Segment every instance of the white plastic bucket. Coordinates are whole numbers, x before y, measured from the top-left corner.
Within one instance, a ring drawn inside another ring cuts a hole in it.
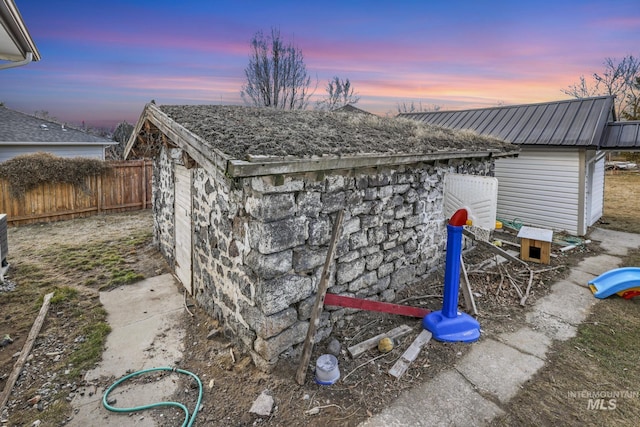
[[[338,381],[340,377],[340,372],[338,366],[338,360],[334,355],[328,354],[324,354],[319,356],[316,363],[315,378],[316,383],[320,385],[331,385]]]

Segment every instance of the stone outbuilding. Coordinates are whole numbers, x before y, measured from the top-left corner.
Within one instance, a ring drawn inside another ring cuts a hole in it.
[[[221,321],[249,351],[256,365],[268,371],[281,356],[295,354],[306,334],[337,211],[344,210],[344,219],[329,285],[329,293],[393,302],[398,291],[425,277],[440,264],[447,236],[443,211],[443,178],[447,172],[492,176],[495,157],[516,155],[518,147],[469,132],[452,131],[411,120],[334,112],[286,111],[228,106],[158,106],[152,103],[145,106],[124,154],[132,158],[145,151],[154,157],[153,190],[154,228],[156,243],[186,289],[207,312]],[[345,314],[345,309],[330,307],[323,312],[317,340],[329,336],[333,324]]]

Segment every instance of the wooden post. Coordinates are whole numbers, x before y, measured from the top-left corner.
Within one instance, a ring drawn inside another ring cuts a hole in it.
[[[0,395],[0,411],[2,411],[17,380],[27,359],[43,324],[50,304],[50,300],[54,294],[53,292],[45,295],[42,307],[32,327],[18,359],[15,364],[12,372],[4,388],[2,395]]]
[[[334,257],[337,243],[340,232],[344,214],[344,210],[340,210],[337,214],[334,225],[331,239],[320,282],[318,288],[315,302],[312,311],[307,334],[303,347],[301,359],[296,376],[296,380],[298,384],[303,385],[305,381],[307,366],[309,362],[318,325],[323,306],[324,299],[328,287],[330,267]]]
[[[102,174],[101,174],[97,176],[97,213],[100,214],[102,210]]]
[[[478,315],[477,307],[476,306],[467,272],[464,262],[462,254],[461,253],[460,258],[461,272],[464,280],[464,284],[461,288],[464,296],[465,303],[465,307],[467,311],[476,316]]]

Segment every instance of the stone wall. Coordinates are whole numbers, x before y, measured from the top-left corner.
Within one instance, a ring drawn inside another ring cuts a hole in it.
[[[175,157],[175,151],[181,151],[176,149],[172,150],[164,148],[154,160],[152,182],[152,193],[154,220],[154,234],[156,243],[160,251],[164,256],[171,267],[175,269],[175,247],[174,224],[174,171],[173,167],[174,163],[171,159],[172,151]]]
[[[453,160],[404,166],[254,177],[231,181],[220,174],[212,176],[201,168],[193,168],[193,281],[195,299],[212,315],[220,319],[251,352],[254,362],[264,369],[269,369],[283,354],[295,354],[306,336],[311,310],[327,252],[336,213],[344,208],[345,214],[328,292],[374,300],[393,301],[397,292],[414,282],[424,278],[441,263],[446,237],[446,228],[442,210],[444,173],[450,172],[492,175],[493,161]],[[334,308],[323,312],[316,340],[329,336],[334,323],[347,313],[346,309]],[[171,233],[170,205],[156,211],[159,233]],[[167,247],[170,237],[160,235],[161,249],[166,256],[172,253]],[[171,202],[173,195],[154,196],[154,201]],[[159,163],[173,161],[178,157],[164,155]],[[167,175],[170,167],[160,163],[161,174]],[[169,191],[171,185],[163,185],[162,190]]]

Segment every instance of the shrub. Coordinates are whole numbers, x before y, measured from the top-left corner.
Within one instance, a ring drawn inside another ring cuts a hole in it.
[[[85,184],[85,179],[90,176],[101,175],[109,168],[108,164],[101,160],[88,158],[61,158],[48,153],[39,152],[39,153],[18,156],[0,164],[0,177],[8,182],[13,195],[19,197],[42,184],[49,183],[68,183],[87,191]]]

